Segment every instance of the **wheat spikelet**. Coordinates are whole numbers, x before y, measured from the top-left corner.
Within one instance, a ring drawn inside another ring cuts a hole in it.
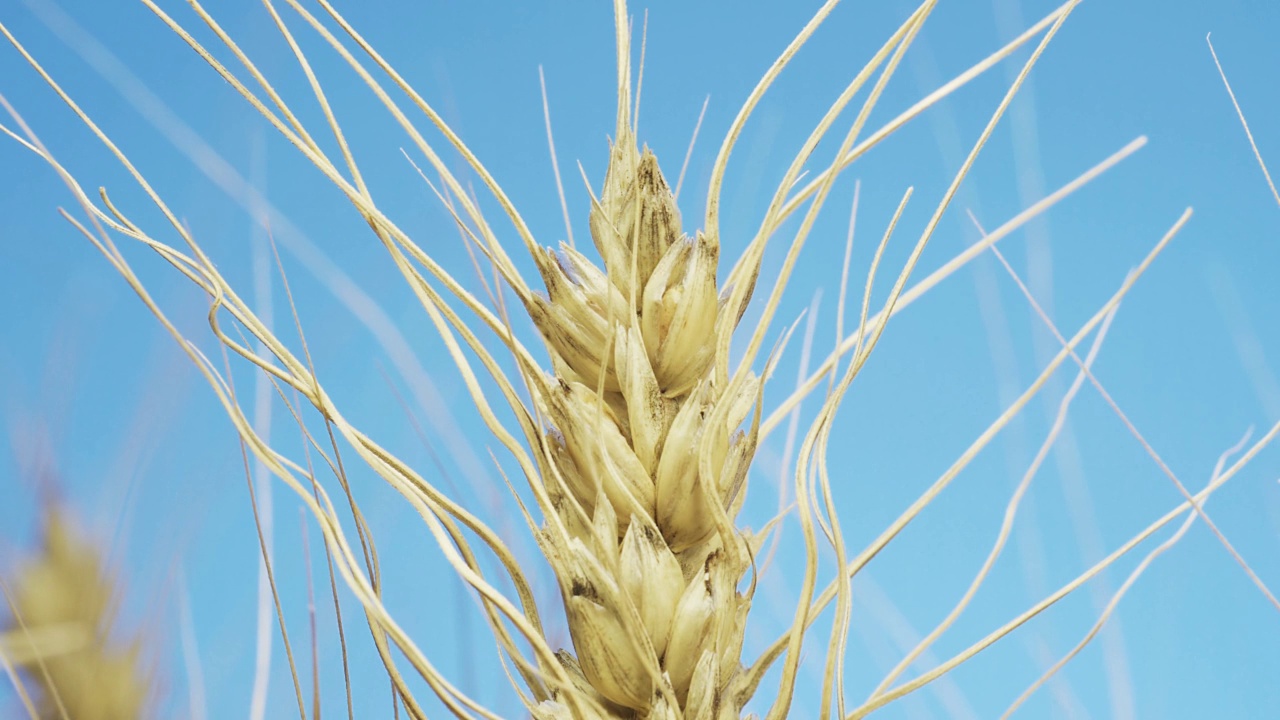
[[[44,718],[72,718],[76,720],[136,720],[144,715],[150,691],[151,681],[141,667],[137,642],[118,648],[110,640],[114,599],[114,584],[103,572],[98,548],[78,536],[66,511],[51,506],[45,513],[42,549],[22,567],[8,587],[13,620],[3,636],[3,650],[26,667],[28,676],[40,691],[39,717]]]

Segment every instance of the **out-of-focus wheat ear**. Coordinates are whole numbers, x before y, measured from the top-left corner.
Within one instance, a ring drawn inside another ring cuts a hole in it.
[[[14,647],[5,649],[9,655],[19,655],[39,696],[37,717],[94,720],[135,720],[143,716],[154,696],[154,681],[141,662],[138,641],[118,642],[112,638],[117,584],[104,573],[98,547],[80,537],[68,513],[52,505],[45,509],[42,544],[6,585],[12,617],[6,636]]]

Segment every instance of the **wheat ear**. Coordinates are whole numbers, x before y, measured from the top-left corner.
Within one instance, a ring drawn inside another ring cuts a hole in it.
[[[936,2],[924,0],[857,75],[797,152],[745,253],[718,279],[720,192],[730,154],[747,119],[772,82],[838,2],[827,0],[767,71],[732,123],[713,166],[703,231],[688,237],[655,156],[637,145],[632,107],[629,18],[623,0],[614,0],[618,53],[618,116],[608,172],[590,213],[590,228],[603,268],[570,247],[544,249],[492,175],[424,98],[325,0],[317,0],[328,25],[296,0],[283,0],[359,76],[442,180],[441,196],[465,234],[492,264],[500,293],[507,288],[527,311],[548,347],[550,373],[520,341],[500,299],[486,307],[389,218],[374,200],[320,83],[272,0],[263,1],[306,77],[342,155],[331,158],[257,68],[197,0],[188,0],[194,12],[244,69],[234,72],[152,0],[142,2],[350,200],[408,283],[444,343],[479,414],[519,469],[537,508],[518,507],[555,570],[576,652],[553,649],[522,567],[494,530],[350,423],[321,384],[304,346],[305,361],[289,348],[239,295],[138,169],[2,25],[1,33],[118,159],[164,216],[186,249],[167,244],[129,219],[105,194],[95,201],[11,111],[24,134],[0,129],[47,161],[65,181],[92,224],[72,223],[100,250],[200,369],[252,453],[291,488],[317,521],[337,571],[362,605],[400,706],[413,718],[427,717],[395,663],[407,662],[455,717],[498,717],[444,678],[384,606],[372,533],[349,494],[335,439],[331,459],[309,433],[306,437],[341,482],[359,531],[360,553],[352,547],[334,502],[309,468],[287,458],[254,431],[231,385],[157,305],[107,232],[134,239],[156,252],[210,296],[210,329],[224,346],[270,376],[296,418],[288,389],[319,410],[331,438],[340,438],[417,512],[459,577],[477,593],[521,700],[537,720],[722,720],[737,718],[772,666],[785,657],[766,720],[788,717],[806,632],[833,602],[837,619],[828,647],[820,714],[853,720],[934,681],[1060,600],[1235,474],[1280,431],[1279,424],[1190,503],[1157,521],[1116,552],[993,633],[919,677],[883,689],[846,711],[840,666],[852,603],[848,582],[929,505],[1032,397],[1190,217],[1186,212],[1101,312],[1074,336],[1025,393],[865,550],[848,557],[833,508],[825,452],[839,402],[894,314],[999,239],[1142,146],[1141,139],[1032,207],[917,284],[905,287],[916,262],[986,140],[1047,44],[1078,2],[1069,0],[1011,42],[882,126],[861,136],[882,89]],[[794,264],[839,172],[915,117],[1040,34],[1044,34],[930,217],[880,312],[870,314],[871,279],[911,191],[906,192],[871,266],[858,327],[774,413],[762,420],[760,389],[769,372],[752,373]],[[738,659],[754,583],[746,582],[760,537],[734,527],[755,445],[811,391],[839,374],[801,446],[794,476],[806,561],[803,589],[790,628],[745,670]],[[420,112],[458,154],[501,208],[544,281],[545,296],[530,289],[472,196],[400,105]],[[742,357],[730,372],[729,342],[753,293],[766,247],[788,216],[803,209],[803,218]],[[875,74],[880,72],[834,160],[802,182],[817,146]],[[519,392],[477,331],[489,331],[510,353],[528,395]],[[840,566],[827,589],[818,592],[820,527]],[[484,373],[517,422],[506,428],[486,391]],[[478,541],[490,555],[479,559],[470,544]],[[496,588],[509,581],[514,599]]]
[[[115,602],[113,581],[103,572],[98,549],[77,534],[70,516],[52,505],[45,513],[42,547],[4,588],[13,619],[9,628],[0,634],[0,652],[17,666],[25,667],[38,692],[36,701],[27,707],[38,718],[72,718],[76,720],[134,720],[143,716],[151,693],[151,679],[141,666],[137,641],[117,648],[110,639]],[[19,686],[25,701],[27,691]]]

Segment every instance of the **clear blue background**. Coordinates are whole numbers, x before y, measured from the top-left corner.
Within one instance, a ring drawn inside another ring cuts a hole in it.
[[[1098,377],[1188,488],[1203,486],[1217,456],[1252,426],[1256,437],[1279,419],[1280,209],[1266,187],[1204,42],[1210,31],[1266,159],[1280,158],[1280,102],[1275,93],[1280,6],[1264,1],[1094,3],[1083,3],[1062,29],[974,168],[922,258],[919,278],[977,239],[966,208],[991,229],[1142,134],[1150,145],[1001,246],[1068,336],[1094,312],[1189,204],[1197,214],[1124,303],[1095,367]],[[73,201],[40,160],[7,139],[0,148],[0,398],[11,443],[0,444],[0,568],[11,570],[35,540],[40,477],[54,477],[126,582],[123,626],[144,633],[161,682],[160,718],[191,716],[178,629],[181,603],[189,597],[209,718],[245,717],[251,696],[258,551],[236,437],[202,381],[103,259],[54,212]],[[490,442],[424,314],[356,214],[322,178],[141,4],[9,0],[0,16],[150,178],[246,297],[252,295],[254,253],[264,248],[261,227],[136,108],[149,91],[274,205],[272,223],[321,378],[351,419],[524,548],[528,538],[488,457]],[[599,187],[615,112],[612,16],[608,3],[395,3],[385,0],[339,7],[443,114],[504,186],[543,245],[564,239],[539,100],[538,65],[545,70],[558,153],[577,241],[585,244],[588,200],[575,164]],[[1038,373],[1055,344],[996,260],[986,254],[896,319],[841,411],[830,458],[849,549],[861,549],[951,463]],[[1200,524],[1127,595],[1111,628],[1023,709],[1026,717],[1262,718],[1280,715],[1280,615]],[[933,661],[951,656],[1077,574],[1180,501],[1177,491],[1089,386],[1073,406],[1070,430],[1038,477],[1005,555],[971,608],[933,650]],[[1036,450],[1074,368],[1064,367],[1048,390],[855,582],[856,614],[846,668],[852,702],[866,696],[892,664],[952,607],[989,549],[1010,491]],[[715,149],[749,89],[817,6],[815,2],[652,4],[639,131],[674,180],[704,97],[711,99],[680,199],[689,232],[698,227]],[[908,184],[917,190],[884,266],[896,270],[1029,50],[1020,51],[855,164],[837,186],[777,320],[779,333],[821,294],[814,352],[831,347],[845,224],[855,178],[862,181],[849,318],[874,244]],[[740,139],[723,196],[723,255],[734,258],[753,232],[795,149],[838,91],[911,9],[907,3],[848,3],[838,10],[772,90]],[[444,672],[502,716],[520,716],[480,618],[413,513],[371,473],[355,468],[352,477],[380,544],[391,610]],[[281,8],[324,81],[380,205],[441,262],[478,288],[454,227],[402,154],[407,141],[354,76],[289,10]],[[885,717],[992,717],[1079,639],[1140,556],[1136,555],[939,684],[879,713]],[[870,121],[876,127],[1052,10],[1051,1],[941,2]],[[122,171],[13,50],[0,50],[0,91],[89,190],[104,184],[124,210],[167,242],[178,242]],[[1268,450],[1215,497],[1208,512],[1266,583],[1280,586],[1280,450]],[[210,8],[328,147],[334,148],[292,58],[259,4],[236,2]],[[289,629],[302,666],[310,648],[299,502],[275,487],[275,550]],[[328,291],[307,242],[371,296],[402,332],[436,391],[401,371],[357,317]],[[803,555],[791,520],[753,612],[748,660],[789,622]],[[211,353],[203,298],[154,256],[118,240],[172,317]],[[343,591],[358,717],[389,717],[389,693],[352,597]],[[324,713],[342,712],[341,665],[315,525],[307,530],[316,582]],[[758,528],[776,507],[783,430],[760,453],[743,522]],[[825,622],[808,647],[794,717],[816,715]],[[276,637],[267,718],[295,713],[286,664]],[[795,378],[800,345],[793,341],[767,399],[776,402]],[[540,571],[543,616],[564,639],[554,584]],[[285,449],[298,452],[297,429],[277,402],[272,432]],[[217,42],[181,2],[163,5],[211,46]],[[274,281],[275,326],[292,339],[283,293]],[[250,408],[254,376],[239,367],[237,385]],[[396,396],[404,396],[430,444],[427,448]],[[11,694],[0,693],[0,712],[18,711]],[[785,232],[767,262],[776,268]]]

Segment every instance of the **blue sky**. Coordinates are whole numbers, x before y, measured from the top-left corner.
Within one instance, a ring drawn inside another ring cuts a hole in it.
[[[1093,368],[1101,383],[1185,486],[1203,487],[1217,458],[1252,426],[1255,440],[1280,419],[1280,337],[1270,320],[1280,308],[1280,215],[1207,50],[1212,37],[1265,160],[1277,158],[1280,7],[1264,1],[1105,3],[1081,4],[1051,44],[940,223],[914,277],[922,277],[980,238],[965,211],[992,229],[1142,135],[1148,145],[999,246],[1065,335],[1086,322],[1189,205],[1196,213],[1121,306]],[[41,161],[8,139],[0,147],[0,397],[11,442],[0,444],[0,568],[11,568],[35,536],[37,467],[56,468],[57,482],[128,582],[122,622],[147,634],[165,695],[159,716],[189,716],[190,682],[177,629],[188,602],[208,718],[244,717],[251,702],[258,551],[238,444],[211,392],[102,257],[55,213],[72,199]],[[361,427],[523,546],[528,538],[487,455],[492,447],[428,321],[356,214],[313,168],[141,4],[24,0],[0,9],[0,18],[134,160],[243,292],[271,305],[282,334],[292,323],[265,250],[260,211],[227,194],[226,168],[270,201],[272,226],[316,363],[341,407]],[[598,188],[613,127],[615,67],[608,3],[406,3],[383,0],[339,7],[447,119],[499,180],[543,245],[565,239],[543,123],[537,68],[543,69],[574,235],[586,239],[588,200],[576,164]],[[850,549],[861,549],[947,467],[1037,375],[1057,346],[996,257],[986,253],[894,319],[834,426],[830,465]],[[1200,522],[1124,598],[1113,626],[1024,707],[1024,717],[1267,717],[1280,705],[1280,614]],[[1071,406],[1069,427],[1040,471],[988,586],[934,650],[934,661],[953,655],[1075,576],[1180,502],[1180,493],[1088,383]],[[990,548],[1010,493],[1042,441],[1076,369],[1066,364],[1035,400],[855,582],[856,612],[846,668],[851,698],[860,699],[954,604]],[[907,186],[916,191],[884,261],[895,272],[1029,51],[1023,50],[950,97],[855,164],[836,185],[778,315],[776,333],[811,307],[815,355],[830,350],[849,204],[860,181],[850,314],[872,251]],[[710,97],[680,198],[687,231],[698,228],[715,151],[744,97],[817,4],[745,2],[651,5],[639,132],[674,182],[704,99]],[[786,71],[747,126],[728,169],[721,229],[726,257],[741,251],[803,137],[870,54],[912,10],[906,2],[843,4]],[[518,713],[481,621],[418,520],[371,472],[355,469],[352,481],[379,539],[391,608],[439,666],[502,716]],[[878,713],[884,717],[994,716],[1081,637],[1133,567],[1171,528],[1073,596],[949,676],[952,681]],[[379,202],[446,267],[473,281],[457,232],[400,150],[409,144],[354,76],[295,17],[285,14],[321,76]],[[1054,9],[1040,0],[940,3],[869,121],[875,128]],[[160,218],[129,178],[11,48],[0,51],[0,92],[88,189],[102,185],[138,223],[161,232]],[[324,707],[331,716],[343,703],[334,623],[315,525],[302,531],[298,502],[278,485],[273,504],[277,561],[291,640],[308,654],[305,531],[316,580]],[[1266,450],[1212,499],[1209,516],[1266,584],[1280,586],[1280,450]],[[234,1],[210,8],[320,136],[323,118],[261,5]],[[803,558],[793,520],[755,607],[746,656],[751,659],[788,622]],[[153,256],[118,240],[162,304],[208,353],[207,300]],[[387,716],[388,692],[350,594],[343,594],[358,717]],[[377,304],[417,360],[400,362],[331,290],[338,271]],[[784,431],[760,451],[742,521],[757,528],[775,511]],[[294,701],[277,637],[266,717],[288,717]],[[765,403],[783,398],[801,363],[798,338],[784,357]],[[297,430],[277,401],[271,436],[301,459]],[[816,714],[817,675],[806,671],[795,716]],[[186,25],[200,23],[181,2],[161,4]],[[818,672],[825,624],[805,656]],[[554,585],[543,581],[544,615],[556,615]],[[249,397],[255,378],[239,367],[236,385]],[[828,160],[837,142],[825,143],[810,168]],[[875,298],[883,303],[892,274],[882,275]],[[779,266],[781,240],[765,262]]]

